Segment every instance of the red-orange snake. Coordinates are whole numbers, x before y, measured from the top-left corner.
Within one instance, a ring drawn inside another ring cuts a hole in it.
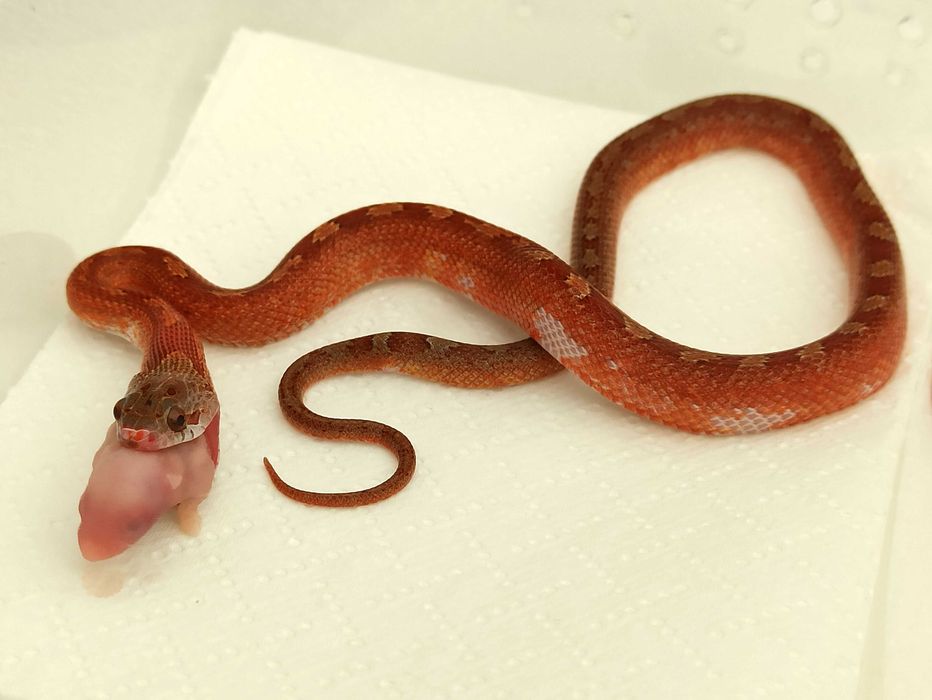
[[[201,341],[242,346],[262,345],[295,333],[359,288],[387,277],[428,278],[464,295],[523,328],[533,338],[505,345],[479,346],[413,333],[391,332],[340,342],[308,353],[287,368],[278,391],[284,416],[299,429],[318,437],[379,443],[398,455],[398,470],[380,485],[350,493],[314,493],[287,486],[266,460],[267,471],[279,491],[304,503],[352,507],[384,499],[402,489],[413,474],[415,459],[411,443],[396,429],[370,421],[326,418],[305,408],[302,393],[315,381],[341,373],[390,369],[444,383],[467,387],[500,387],[524,383],[566,368],[607,398],[649,419],[689,432],[717,434],[751,433],[790,426],[852,405],[879,389],[896,369],[907,324],[903,266],[893,226],[842,137],[822,117],[791,103],[759,96],[731,95],[697,100],[656,116],[617,137],[596,156],[585,175],[576,205],[571,266],[526,237],[440,205],[393,202],[364,207],[324,222],[299,241],[266,278],[242,290],[213,286],[173,254],[159,248],[132,246],[109,249],[87,258],[74,269],[66,285],[70,307],[89,325],[126,336],[144,351],[142,368],[115,409],[122,444],[151,451],[199,437],[219,416],[219,405],[205,362]],[[642,187],[672,169],[707,153],[730,148],[756,148],[784,162],[798,175],[847,264],[851,281],[850,314],[836,331],[800,347],[765,354],[730,355],[694,349],[662,338],[615,307],[611,301],[617,229],[624,209]]]

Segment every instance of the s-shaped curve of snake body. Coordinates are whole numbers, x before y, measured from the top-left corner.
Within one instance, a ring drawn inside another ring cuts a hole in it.
[[[355,506],[382,500],[403,488],[414,472],[412,444],[396,429],[370,421],[327,418],[313,413],[303,405],[303,393],[315,381],[342,373],[389,369],[462,387],[498,387],[519,384],[551,374],[564,367],[609,399],[649,419],[689,432],[715,434],[753,433],[793,425],[852,405],[879,389],[895,370],[904,341],[906,322],[903,265],[893,226],[842,137],[818,115],[788,102],[751,95],[729,95],[697,100],[656,116],[617,137],[598,154],[587,171],[578,196],[573,232],[572,267],[530,239],[444,206],[414,203],[388,203],[360,208],[326,221],[303,238],[264,280],[243,289],[222,289],[205,280],[177,257],[162,249],[136,246],[108,249],[81,262],[66,285],[71,308],[90,325],[125,335],[144,351],[143,367],[115,409],[123,444],[155,450],[200,435],[219,410],[199,340],[241,346],[259,346],[293,334],[359,288],[385,278],[428,278],[458,292],[522,327],[533,338],[498,346],[476,346],[413,333],[391,332],[354,339],[318,349],[295,361],[282,378],[278,394],[284,414],[294,426],[317,437],[378,443],[397,454],[398,470],[380,485],[351,493],[316,493],[284,484],[266,459],[266,469],[277,488],[293,499],[316,505]],[[766,354],[732,355],[696,350],[657,336],[611,303],[617,228],[626,206],[643,186],[679,165],[729,147],[761,150],[788,165],[800,178],[848,267],[851,283],[850,313],[842,325],[827,336],[796,348]]]

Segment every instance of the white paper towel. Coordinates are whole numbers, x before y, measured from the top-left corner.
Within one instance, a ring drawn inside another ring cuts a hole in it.
[[[307,399],[321,413],[382,419],[409,434],[418,452],[418,473],[403,494],[374,507],[345,511],[304,508],[275,493],[260,464],[264,454],[297,486],[342,490],[376,483],[394,464],[376,448],[313,442],[287,426],[275,405],[278,379],[291,360],[310,348],[364,333],[405,328],[480,343],[520,338],[518,330],[444,290],[416,282],[389,282],[356,295],[295,338],[259,350],[207,349],[224,410],[220,465],[199,538],[187,539],[166,520],[125,556],[92,568],[81,561],[75,544],[76,506],[111,406],[140,362],[136,350],[70,320],[57,331],[0,408],[0,436],[9,464],[0,510],[7,567],[1,582],[0,692],[26,697],[190,696],[199,697],[443,697],[452,696],[851,697],[855,692],[912,394],[925,367],[916,336],[892,385],[855,409],[797,428],[749,438],[715,439],[681,434],[628,415],[567,375],[508,391],[469,392],[391,376],[351,376],[319,385]],[[330,216],[364,204],[394,200],[428,201],[459,208],[530,236],[565,257],[576,187],[589,160],[606,141],[638,120],[633,116],[443,77],[277,37],[239,32],[220,68],[167,177],[125,240],[171,248],[216,283],[238,287],[261,278],[300,235]],[[845,315],[844,273],[796,179],[762,156],[734,152],[687,166],[644,192],[626,215],[619,252],[618,304],[655,331],[709,350],[762,351],[801,343],[831,329]],[[902,233],[911,269],[929,249],[911,220]],[[122,591],[101,600],[87,593],[108,575],[122,579]],[[923,288],[914,287],[913,328],[924,324]]]

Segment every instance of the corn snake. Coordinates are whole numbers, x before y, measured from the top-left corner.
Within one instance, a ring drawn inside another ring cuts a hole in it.
[[[220,411],[200,342],[258,346],[298,331],[348,295],[371,282],[394,277],[425,277],[461,293],[521,326],[532,338],[503,346],[477,346],[418,334],[394,332],[354,339],[315,350],[296,361],[284,374],[278,393],[285,417],[298,428],[320,437],[375,442],[396,453],[399,468],[385,482],[359,492],[333,494],[302,491],[283,482],[266,459],[268,474],[280,492],[308,504],[354,507],[384,499],[403,488],[414,473],[414,449],[403,434],[378,422],[324,418],[304,407],[302,393],[314,382],[340,373],[389,369],[462,387],[499,387],[524,383],[566,368],[609,399],[649,419],[689,432],[716,434],[750,433],[790,426],[847,407],[879,389],[896,369],[907,326],[903,267],[893,227],[842,137],[818,115],[788,102],[750,95],[727,95],[690,102],[640,124],[608,144],[590,164],[576,202],[571,267],[530,239],[437,204],[393,203],[363,207],[328,220],[305,236],[264,280],[242,290],[215,287],[174,255],[158,248],[134,246],[105,250],[80,263],[68,280],[68,299],[75,312],[91,326],[125,335],[144,351],[143,367],[116,408],[121,443],[141,450],[159,449],[196,438],[211,427]],[[611,304],[616,232],[624,209],[641,188],[670,170],[703,155],[728,148],[751,148],[770,154],[795,170],[847,264],[852,281],[850,315],[836,331],[803,346],[764,355],[727,355],[690,348],[659,337]]]

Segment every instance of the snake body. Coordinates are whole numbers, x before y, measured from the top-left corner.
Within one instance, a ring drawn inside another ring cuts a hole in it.
[[[299,490],[284,483],[266,459],[267,472],[281,492],[304,503],[352,507],[380,500],[400,490],[414,474],[414,449],[401,433],[380,423],[322,417],[303,406],[303,393],[312,382],[341,373],[389,369],[463,387],[499,387],[524,383],[566,368],[610,400],[653,421],[693,433],[740,434],[786,427],[847,407],[879,389],[895,370],[904,341],[906,322],[903,264],[893,227],[845,141],[823,118],[795,104],[753,95],[727,95],[698,100],[667,111],[627,131],[605,146],[589,166],[577,198],[571,265],[527,238],[448,207],[416,203],[387,203],[359,208],[323,223],[298,242],[266,278],[244,289],[227,289],[211,284],[176,256],[159,248],[132,246],[109,249],[87,258],[72,272],[66,287],[71,308],[91,326],[125,335],[144,351],[142,368],[115,409],[123,444],[142,449],[160,449],[201,435],[220,410],[200,341],[241,346],[262,345],[297,332],[353,292],[380,279],[404,277],[428,278],[462,294],[522,327],[532,338],[506,345],[480,346],[420,334],[393,332],[353,339],[315,350],[296,361],[282,377],[278,395],[286,418],[297,427],[319,437],[377,442],[398,456],[396,473],[377,486],[352,493],[321,493]],[[659,336],[612,305],[616,232],[625,207],[643,186],[676,167],[708,153],[731,148],[760,150],[787,164],[802,181],[826,228],[838,246],[851,276],[850,314],[837,330],[802,346],[768,354],[731,355],[690,348]]]

